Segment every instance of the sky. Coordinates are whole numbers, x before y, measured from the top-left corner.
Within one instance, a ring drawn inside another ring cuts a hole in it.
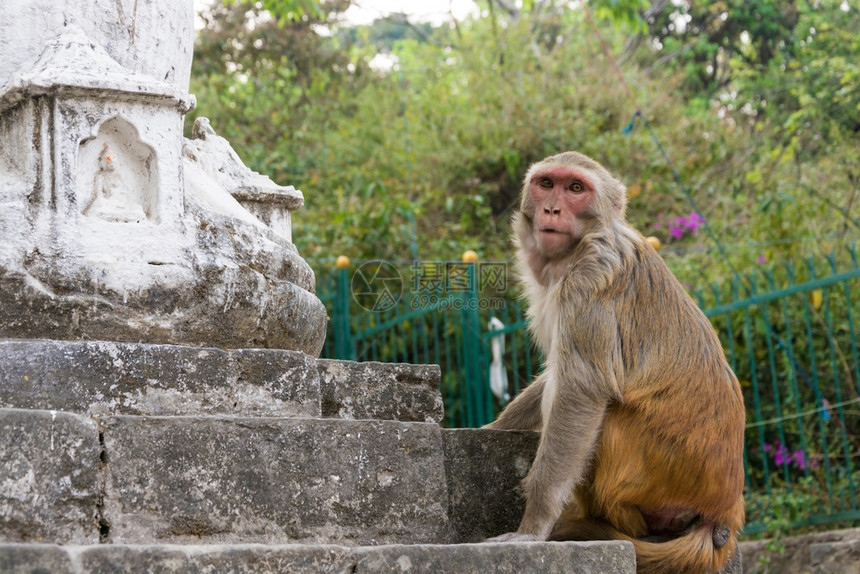
[[[472,0],[354,0],[353,5],[344,15],[345,22],[349,24],[369,24],[375,19],[394,12],[404,12],[412,17],[413,22],[429,22],[437,25],[450,19],[449,10],[459,20],[465,18],[468,14],[477,12],[478,8]],[[195,12],[211,4],[214,0],[194,0]]]

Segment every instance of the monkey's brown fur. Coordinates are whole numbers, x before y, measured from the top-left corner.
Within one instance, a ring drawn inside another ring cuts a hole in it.
[[[490,428],[505,429],[539,428],[542,432],[536,459],[522,485],[527,504],[519,530],[493,540],[600,539],[630,539],[636,548],[638,573],[716,573],[737,549],[736,532],[743,526],[743,435],[745,416],[740,387],[728,364],[712,326],[645,239],[625,223],[625,188],[600,165],[582,154],[569,152],[544,159],[529,170],[524,183],[521,210],[513,219],[519,270],[529,304],[530,329],[547,358],[545,371],[508,406]]]

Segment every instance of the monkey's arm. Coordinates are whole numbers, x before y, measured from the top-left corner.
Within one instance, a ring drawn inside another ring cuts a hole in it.
[[[525,430],[540,429],[542,421],[541,406],[543,391],[546,380],[546,372],[542,373],[508,405],[494,422],[484,426],[485,428],[496,429]]]
[[[543,426],[539,447],[530,471],[522,485],[526,501],[525,512],[517,532],[504,535],[491,540],[547,540],[553,526],[570,499],[575,486],[581,484],[594,452],[605,412],[610,400],[620,398],[619,379],[623,368],[614,314],[604,305],[591,303],[587,306],[567,307],[577,310],[575,316],[571,313],[561,319],[549,358],[542,398]]]
[[[526,508],[518,530],[509,540],[547,540],[555,523],[570,500],[574,488],[582,482],[590,460],[592,458],[608,401],[577,398],[570,396],[559,396],[551,409],[544,426],[540,444],[530,471],[522,485],[526,501]]]

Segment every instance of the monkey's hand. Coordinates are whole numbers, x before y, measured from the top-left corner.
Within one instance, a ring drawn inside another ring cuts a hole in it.
[[[544,541],[544,538],[534,534],[530,534],[515,532],[511,532],[487,539],[485,542],[490,543],[515,542],[537,542]]]

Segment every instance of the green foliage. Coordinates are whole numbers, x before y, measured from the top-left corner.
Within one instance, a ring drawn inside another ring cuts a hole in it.
[[[202,16],[206,25],[195,46],[195,65],[191,89],[197,94],[199,105],[191,119],[199,114],[208,116],[219,133],[229,139],[250,166],[285,183],[293,181],[304,173],[307,162],[313,161],[318,152],[318,132],[329,128],[332,113],[348,106],[348,94],[358,90],[364,81],[366,68],[345,74],[350,59],[339,46],[314,32],[312,27],[320,21],[278,21],[259,3],[245,1],[224,5],[216,5]],[[344,10],[349,2],[339,1],[322,3],[333,9]],[[320,100],[330,100],[328,105],[316,105]]]
[[[766,551],[759,559],[759,567],[756,571],[762,574],[770,574],[772,571],[770,567],[771,559],[774,554],[783,555],[786,549],[783,539],[784,535],[796,526],[798,522],[803,523],[811,515],[811,510],[820,498],[817,486],[811,478],[804,478],[792,487],[784,486],[768,492],[757,493],[752,496],[752,505],[759,506],[765,506],[772,511],[764,520],[767,526],[768,540]]]
[[[645,0],[592,0],[589,4],[597,17],[614,22],[619,25],[625,26],[628,30],[633,30],[642,31],[647,24],[643,17],[643,13],[648,10],[650,3]]]
[[[413,241],[421,259],[453,259],[470,247],[483,258],[510,258],[509,218],[517,202],[521,176],[530,162],[564,149],[579,149],[606,164],[632,188],[627,217],[645,234],[659,236],[668,263],[684,282],[701,285],[732,273],[704,228],[678,238],[655,226],[660,217],[686,216],[693,210],[649,133],[640,124],[627,136],[623,132],[638,104],[735,268],[747,269],[763,256],[769,261],[830,250],[857,235],[860,176],[856,62],[860,53],[857,11],[832,1],[809,5],[780,0],[685,3],[599,0],[589,4],[611,53],[616,54],[637,104],[632,103],[582,11],[546,0],[522,3],[487,1],[480,17],[437,28],[395,14],[366,27],[339,26],[337,15],[349,5],[348,0],[321,2],[317,12],[298,2],[272,0],[215,6],[198,38],[192,88],[215,129],[230,140],[251,167],[304,191],[307,205],[294,216],[294,239],[305,258],[330,260],[341,253],[359,259],[411,259]],[[304,9],[301,19],[283,17]]]
[[[326,14],[326,9],[325,2],[320,2],[313,0],[260,0],[259,5],[270,12],[275,20],[282,24],[288,21],[316,19],[323,19]],[[224,5],[231,5],[236,3],[240,0],[223,0]]]

